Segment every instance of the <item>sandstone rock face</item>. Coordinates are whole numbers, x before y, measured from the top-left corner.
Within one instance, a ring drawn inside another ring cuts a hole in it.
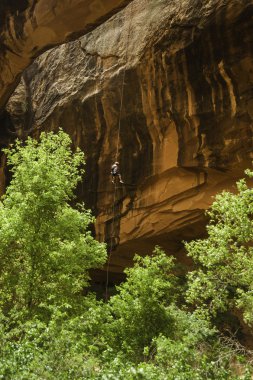
[[[22,136],[34,128],[33,134],[38,136],[40,129],[49,130],[61,127],[70,133],[75,144],[86,152],[87,160],[85,184],[79,189],[80,195],[97,216],[96,235],[102,241],[107,241],[113,250],[110,259],[111,278],[115,278],[129,262],[134,252],[150,253],[156,243],[185,260],[181,240],[199,236],[203,233],[205,222],[204,212],[212,201],[212,196],[223,189],[234,190],[234,181],[243,174],[243,170],[251,165],[252,153],[253,83],[253,0],[136,0],[121,12],[89,34],[77,41],[63,45],[44,54],[27,70],[20,86],[8,104],[9,126]],[[112,185],[110,178],[110,166],[116,158],[120,161],[121,170],[125,185]]]
[[[63,0],[1,0],[0,9],[0,71],[1,75],[0,84],[0,108],[3,106],[15,87],[23,71],[32,61],[36,57],[42,52],[53,46],[71,39],[78,35],[81,35],[92,29],[128,3],[130,0]]]

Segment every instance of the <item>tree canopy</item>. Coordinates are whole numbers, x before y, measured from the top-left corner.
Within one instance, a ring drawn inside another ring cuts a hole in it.
[[[237,192],[233,193],[225,191],[217,195],[210,209],[207,213],[210,217],[210,221],[207,227],[208,238],[197,240],[186,244],[186,248],[189,255],[194,259],[197,264],[197,269],[189,274],[189,287],[187,295],[188,301],[196,305],[199,310],[206,311],[209,315],[214,316],[221,312],[230,311],[237,309],[243,315],[245,322],[251,325],[253,321],[253,189],[247,185],[246,179],[242,179],[237,184]],[[249,177],[253,177],[253,172],[247,170],[246,172]]]
[[[83,174],[84,154],[79,150],[72,154],[71,141],[68,135],[61,131],[57,134],[49,133],[42,133],[39,141],[29,138],[24,146],[20,141],[5,151],[12,173],[12,180],[0,205],[0,290],[1,306],[6,316],[17,312],[22,314],[47,315],[51,306],[79,307],[83,289],[89,280],[88,269],[101,266],[105,262],[106,256],[105,245],[97,242],[91,235],[88,228],[93,219],[90,212],[85,210],[83,205],[71,206],[69,202],[74,199],[74,191]]]
[[[250,327],[252,319],[252,229],[253,193],[244,180],[238,182],[238,193],[234,194],[227,192],[218,195],[209,212],[210,222],[207,228],[208,238],[187,243],[186,248],[189,254],[196,262],[196,269],[183,279],[178,274],[177,261],[157,247],[151,256],[141,257],[136,254],[132,268],[125,269],[126,281],[116,287],[116,293],[107,301],[98,299],[89,289],[89,270],[103,265],[106,260],[106,246],[96,241],[88,230],[93,218],[83,205],[75,204],[75,190],[84,173],[84,154],[78,149],[73,153],[69,136],[60,130],[58,134],[42,133],[38,141],[30,138],[24,143],[18,141],[5,151],[13,176],[0,205],[0,379],[11,380],[67,380],[71,379],[80,380],[204,380],[250,380],[252,375],[251,354],[235,337],[227,343],[222,337],[223,332],[215,317],[225,311],[233,312],[235,307],[242,312]]]

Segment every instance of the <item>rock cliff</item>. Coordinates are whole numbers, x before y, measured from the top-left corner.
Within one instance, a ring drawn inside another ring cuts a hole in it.
[[[70,133],[75,143],[86,152],[87,160],[85,184],[79,189],[79,195],[93,211],[97,217],[96,234],[99,239],[107,241],[113,250],[110,260],[111,277],[116,279],[131,259],[134,252],[149,253],[156,243],[185,261],[181,240],[203,235],[205,223],[204,212],[212,201],[212,196],[224,188],[232,190],[235,180],[241,176],[245,168],[251,165],[252,155],[253,85],[253,0],[136,0],[121,12],[86,36],[47,52],[35,61],[25,73],[19,86],[8,104],[3,124],[5,128],[23,137],[32,131],[37,136],[41,129],[49,130],[61,127]],[[110,167],[117,155],[125,185],[117,184],[115,188],[110,179]]]
[[[106,0],[108,1],[97,0],[1,0],[0,7],[0,71],[1,75],[0,86],[0,108],[5,104],[20,78],[20,75],[27,66],[42,52],[51,47],[75,38],[94,28],[118,10],[130,2],[130,0]]]

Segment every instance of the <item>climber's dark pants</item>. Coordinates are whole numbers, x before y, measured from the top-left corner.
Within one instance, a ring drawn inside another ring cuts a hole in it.
[[[115,178],[118,177],[119,181],[122,181],[121,174],[119,173],[111,173],[112,179],[113,184],[115,182]]]

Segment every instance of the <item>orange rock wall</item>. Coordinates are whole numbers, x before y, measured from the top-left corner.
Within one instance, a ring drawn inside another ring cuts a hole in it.
[[[96,234],[101,241],[107,241],[113,248],[110,264],[111,276],[115,278],[130,261],[135,252],[150,253],[156,243],[186,261],[181,241],[203,235],[206,220],[204,213],[212,201],[212,196],[223,189],[235,190],[234,183],[251,164],[252,156],[253,80],[253,1],[221,0],[186,0],[179,2],[175,0],[136,0],[124,10],[80,40],[56,48],[40,57],[27,71],[18,89],[8,104],[5,123],[9,125],[9,130],[22,136],[34,128],[33,135],[38,135],[41,129],[49,130],[61,127],[70,133],[75,144],[81,147],[87,154],[86,179],[78,194],[93,211],[97,217]],[[124,185],[117,185],[115,190],[110,180],[110,168],[118,149]],[[124,77],[124,86],[121,115],[121,94]]]
[[[16,86],[22,72],[39,54],[51,47],[72,39],[78,35],[82,35],[88,31],[93,29],[103,21],[107,19],[114,13],[131,1],[129,0],[62,0],[1,0],[0,9],[0,71],[1,75],[0,80],[0,108],[4,105]]]

